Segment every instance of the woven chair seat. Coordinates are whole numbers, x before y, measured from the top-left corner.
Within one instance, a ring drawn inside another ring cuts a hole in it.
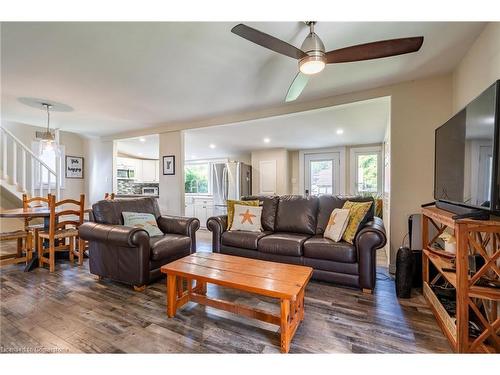
[[[29,224],[31,225],[27,225],[26,228],[28,230],[40,230],[44,229],[44,224]]]
[[[54,238],[58,239],[62,238],[73,237],[78,236],[78,229],[74,228],[69,228],[65,229],[62,229],[55,232]],[[39,232],[39,237],[48,239],[50,236],[48,231],[43,231]]]

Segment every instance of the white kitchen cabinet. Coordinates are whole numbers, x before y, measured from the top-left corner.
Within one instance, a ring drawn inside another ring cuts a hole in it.
[[[154,162],[155,174],[155,182],[159,182],[159,160],[155,160]]]
[[[194,205],[192,204],[186,204],[185,207],[185,211],[184,216],[189,217],[194,217],[195,215],[194,209]]]
[[[157,162],[159,161],[153,160],[142,160],[142,175],[141,182],[146,182],[144,183],[153,182],[158,182],[157,174]]]
[[[117,157],[117,169],[133,169],[135,173],[134,176],[134,181],[138,183],[159,183],[159,160],[152,160],[131,158]]]
[[[213,197],[197,197],[187,196],[186,199],[185,212],[185,216],[198,218],[200,222],[200,226],[204,228],[206,227],[206,222],[209,217],[213,216],[214,209],[213,202]]]

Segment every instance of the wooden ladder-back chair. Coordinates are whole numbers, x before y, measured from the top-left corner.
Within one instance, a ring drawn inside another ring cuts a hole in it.
[[[38,252],[39,260],[39,266],[42,267],[44,263],[49,265],[49,271],[54,273],[55,267],[55,252],[69,250],[69,256],[70,262],[74,262],[74,255],[78,256],[78,265],[83,265],[83,256],[84,245],[78,235],[78,227],[83,223],[84,217],[84,213],[85,195],[81,193],[79,201],[71,199],[67,199],[57,202],[52,194],[49,198],[49,207],[50,211],[49,224],[49,229],[39,232]],[[48,248],[49,258],[44,257],[43,239],[48,240]],[[64,205],[73,205],[78,207],[74,209],[60,207]],[[75,243],[77,239],[79,240],[78,252],[75,251]],[[64,243],[68,238],[69,244]]]
[[[2,266],[24,262],[28,263],[32,257],[32,252],[33,246],[32,237],[31,233],[24,230],[16,230],[18,231],[0,233],[0,242],[16,241],[17,243],[16,253],[8,254],[4,254],[0,256],[0,267]],[[22,254],[24,250],[25,255]]]
[[[115,193],[107,193],[106,191],[104,198],[104,200],[114,200],[115,198]]]
[[[51,194],[50,193],[45,197],[34,197],[28,198],[27,194],[22,194],[23,202],[23,209],[26,210],[31,208],[48,207]],[[44,223],[34,224],[30,223],[32,220],[31,216],[24,219],[24,229],[32,234],[33,244],[33,249],[35,252],[38,247],[38,232],[44,229]]]

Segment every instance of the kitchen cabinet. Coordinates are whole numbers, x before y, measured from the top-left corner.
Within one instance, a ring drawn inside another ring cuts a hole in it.
[[[153,182],[158,183],[159,181],[159,160],[155,160],[141,159],[131,158],[117,157],[117,169],[130,169],[134,170],[134,181],[138,183],[149,183]]]
[[[186,197],[185,216],[198,218],[200,222],[200,226],[204,228],[206,227],[206,222],[209,217],[213,216],[214,209],[212,197]]]
[[[158,160],[142,160],[142,182],[157,182],[159,181],[158,176]]]

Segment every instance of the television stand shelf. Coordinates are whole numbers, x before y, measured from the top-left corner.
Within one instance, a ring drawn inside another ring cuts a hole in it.
[[[500,292],[499,288],[477,285],[481,278],[486,277],[492,280],[500,281],[500,222],[491,220],[452,219],[454,214],[435,207],[426,207],[422,209],[423,220],[422,224],[423,250],[423,294],[430,305],[438,323],[454,351],[460,353],[478,352],[483,353],[500,353],[500,314],[499,310]],[[443,305],[433,289],[443,279],[455,289],[456,299],[456,316],[451,316]],[[442,270],[452,268],[452,256],[437,249],[433,244],[437,239],[447,228],[454,232],[457,242],[457,248],[455,258],[455,272]],[[484,259],[484,265],[472,275],[469,274],[469,255],[480,254]],[[483,331],[475,337],[469,337],[469,320],[473,321]],[[429,224],[437,230],[437,234],[429,240]]]

